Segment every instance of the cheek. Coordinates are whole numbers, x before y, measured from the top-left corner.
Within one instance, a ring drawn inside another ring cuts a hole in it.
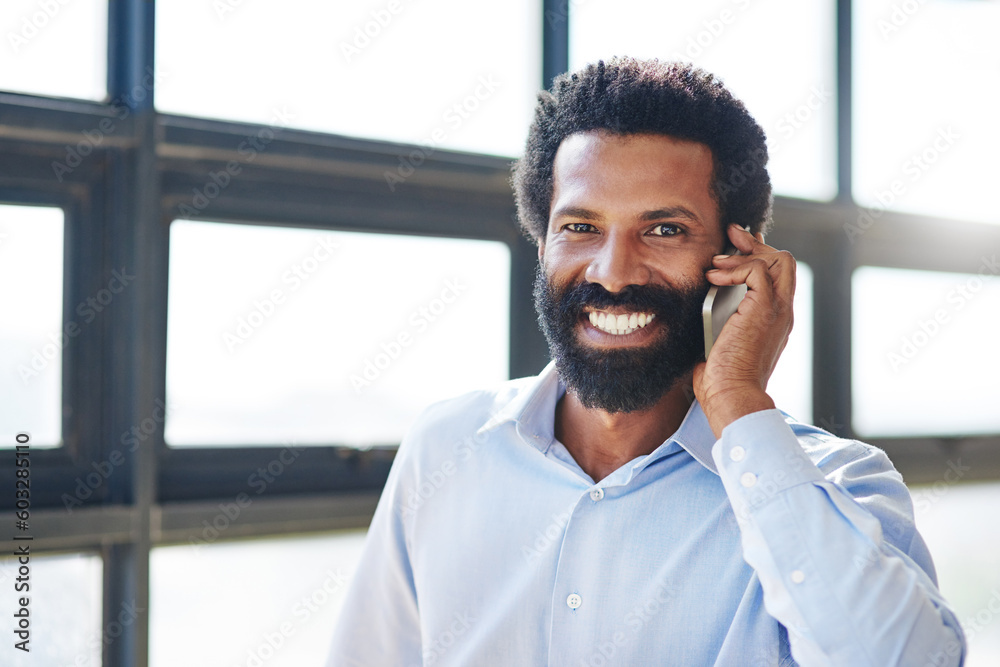
[[[712,268],[711,255],[703,256],[693,256],[679,257],[671,257],[671,261],[657,262],[654,269],[656,273],[664,283],[676,286],[684,286],[708,282],[704,272]]]
[[[560,283],[584,272],[589,264],[589,257],[578,248],[571,247],[557,243],[547,247],[543,258],[542,265],[550,277],[555,276],[561,276]]]

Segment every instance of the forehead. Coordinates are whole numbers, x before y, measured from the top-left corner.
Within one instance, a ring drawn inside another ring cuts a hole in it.
[[[665,200],[682,199],[700,209],[699,214],[716,215],[715,204],[710,191],[714,165],[711,150],[701,143],[658,134],[618,135],[602,131],[590,131],[570,135],[559,145],[553,166],[553,204],[561,200],[580,198],[599,201],[626,200],[634,207],[661,207],[670,202]]]

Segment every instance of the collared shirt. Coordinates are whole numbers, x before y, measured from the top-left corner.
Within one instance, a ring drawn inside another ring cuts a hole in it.
[[[717,442],[697,401],[674,434],[650,454],[637,457],[598,482],[589,477],[554,435],[554,408],[565,390],[552,363],[539,376],[508,382],[497,391],[473,393],[429,407],[402,443],[369,530],[366,546],[344,604],[328,664],[332,667],[486,666],[490,667],[652,665],[722,665],[744,667],[783,665],[960,665],[966,648],[959,623],[938,592],[931,558],[914,525],[910,494],[881,449],[839,438],[768,409],[730,423]]]

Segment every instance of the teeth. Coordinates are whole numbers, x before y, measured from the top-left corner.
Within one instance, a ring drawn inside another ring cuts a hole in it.
[[[592,325],[604,332],[613,335],[628,335],[652,322],[655,316],[651,313],[635,313],[615,315],[599,311],[591,311],[588,316]]]

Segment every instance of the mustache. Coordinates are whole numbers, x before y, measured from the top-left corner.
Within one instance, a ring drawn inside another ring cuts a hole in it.
[[[610,292],[600,284],[586,282],[566,287],[558,297],[560,310],[578,315],[586,308],[600,309],[621,308],[638,312],[651,312],[658,315],[675,311],[685,302],[685,297],[697,296],[703,299],[709,288],[707,281],[702,284],[691,283],[676,288],[657,285],[629,285],[617,292]]]
[[[616,292],[610,292],[600,284],[585,281],[560,283],[551,282],[540,266],[534,284],[535,307],[541,327],[561,378],[586,407],[600,409],[610,413],[632,412],[649,408],[691,370],[702,357],[703,343],[701,305],[709,288],[708,281],[693,279],[675,284],[631,284]],[[578,339],[581,319],[585,307],[598,309],[619,308],[632,311],[651,312],[659,318],[660,325],[657,337],[644,346],[624,349],[595,349]]]

